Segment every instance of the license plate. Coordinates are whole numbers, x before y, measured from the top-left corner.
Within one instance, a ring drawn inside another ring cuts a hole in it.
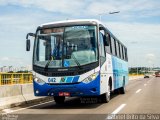
[[[68,92],[59,92],[59,96],[70,96],[70,93]]]
[[[59,96],[64,96],[64,93],[63,92],[59,92]]]

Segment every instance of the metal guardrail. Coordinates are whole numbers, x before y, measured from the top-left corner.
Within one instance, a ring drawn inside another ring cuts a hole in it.
[[[32,73],[0,73],[0,85],[8,85],[17,84],[21,84],[32,83],[33,77]]]

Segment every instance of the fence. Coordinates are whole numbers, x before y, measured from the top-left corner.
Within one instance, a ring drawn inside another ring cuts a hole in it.
[[[6,85],[19,84],[32,83],[33,76],[32,73],[0,73],[0,85]]]

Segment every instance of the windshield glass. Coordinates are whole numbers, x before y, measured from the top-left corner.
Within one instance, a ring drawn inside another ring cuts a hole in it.
[[[83,65],[98,61],[97,56],[98,52],[97,51],[96,26],[72,26],[70,27],[66,27],[54,28],[39,30],[37,34],[35,45],[34,56],[34,64],[38,66],[50,68],[65,67],[70,67]]]

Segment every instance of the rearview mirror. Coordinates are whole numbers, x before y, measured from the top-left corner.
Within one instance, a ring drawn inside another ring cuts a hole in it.
[[[26,41],[26,51],[30,51],[30,40],[28,38]]]
[[[26,36],[26,51],[30,51],[30,41],[29,36],[35,37],[35,34],[33,33],[28,33]]]

